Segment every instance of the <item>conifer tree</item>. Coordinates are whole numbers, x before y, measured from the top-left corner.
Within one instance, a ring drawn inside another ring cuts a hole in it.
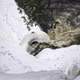
[[[77,7],[76,4],[79,5],[80,5],[80,1],[78,0],[15,0],[19,7],[23,9],[24,9],[26,15],[27,14],[29,17],[30,23],[33,23],[35,21],[38,23],[43,30],[43,31],[48,32],[48,29],[52,28],[53,24],[53,23],[57,23],[55,21],[55,17],[56,17],[62,13],[60,12],[67,12],[71,13],[71,17],[70,15],[67,20],[71,22],[71,24],[74,24],[74,20],[75,16],[78,16],[75,14],[79,14],[80,12],[80,7]]]

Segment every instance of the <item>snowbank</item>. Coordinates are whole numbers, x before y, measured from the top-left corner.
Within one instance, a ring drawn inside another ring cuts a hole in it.
[[[32,65],[36,63],[36,59],[32,56],[31,56],[24,50],[19,46],[19,44],[23,38],[25,34],[27,34],[28,31],[25,24],[24,24],[22,19],[20,17],[22,16],[18,14],[16,3],[14,3],[14,0],[10,1],[12,0],[1,0],[0,11],[0,71],[10,73],[23,73],[29,71],[33,70],[32,69],[31,67],[30,69],[30,65]]]
[[[0,73],[0,80],[7,80],[5,79],[10,80],[65,80],[66,77],[62,72],[58,71],[48,71],[40,72],[42,71],[38,72],[30,72],[23,74],[8,74]]]
[[[80,76],[78,76],[78,77],[73,80],[80,80]]]
[[[62,70],[68,77],[72,78],[73,76],[73,78],[77,75],[80,70],[80,45],[72,45],[72,46],[65,48],[57,49],[55,50],[47,48],[49,49],[45,49],[39,53],[36,57],[37,58],[38,58],[43,65],[47,66],[47,68],[54,70]],[[45,68],[46,70],[46,67]]]

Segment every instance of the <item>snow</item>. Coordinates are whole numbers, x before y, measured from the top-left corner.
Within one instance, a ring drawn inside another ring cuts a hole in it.
[[[78,76],[78,77],[73,80],[80,80],[80,76]]]
[[[0,73],[0,80],[7,80],[5,79],[10,80],[65,80],[65,78],[66,78],[64,74],[61,73],[63,72],[57,71],[59,72],[55,71],[56,72],[52,71],[47,71],[49,72],[45,71],[43,72],[39,71],[41,72],[30,72],[23,74],[15,74],[17,75],[13,74],[8,74]],[[54,74],[54,75],[53,76],[53,74]]]
[[[35,57],[31,55],[27,52],[26,51],[20,44],[25,36],[27,40],[33,38],[34,40],[33,34],[30,38],[28,33],[35,32],[35,29],[37,33],[40,33],[37,35],[35,35],[38,41],[41,40],[43,41],[44,38],[44,41],[48,39],[47,35],[43,32],[42,33],[41,29],[37,26],[30,27],[31,31],[27,31],[29,30],[25,27],[27,27],[21,18],[22,15],[24,15],[24,12],[21,16],[18,12],[17,7],[14,1],[15,0],[1,0],[0,3],[0,73],[0,80],[7,80],[5,79],[12,80],[66,80],[62,77],[65,77],[64,73],[65,74],[66,74],[69,79],[71,79],[75,78],[78,73],[80,69],[80,45],[73,45],[69,47],[65,48],[57,49],[56,50],[47,48],[42,51]],[[74,80],[79,80],[80,78],[80,77],[78,77]],[[61,71],[62,73],[58,72]],[[46,35],[46,37],[43,36]],[[28,44],[28,43],[29,42],[25,43]],[[27,35],[29,36],[26,36]]]
[[[66,48],[65,48],[53,50],[54,49],[48,49],[50,48],[45,49],[39,53],[36,57],[40,60],[41,63],[44,63],[42,64],[48,67],[53,70],[62,70],[70,79],[75,77],[78,73],[80,70],[80,45],[74,45]],[[45,62],[46,61],[48,62]]]

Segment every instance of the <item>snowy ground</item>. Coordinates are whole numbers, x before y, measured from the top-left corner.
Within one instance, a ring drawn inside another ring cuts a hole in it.
[[[19,44],[22,40],[24,36],[28,33],[28,31],[25,24],[24,24],[22,19],[21,18],[20,19],[21,15],[20,16],[17,10],[17,7],[14,1],[15,0],[1,0],[0,3],[0,73],[0,80],[6,80],[6,78],[11,80],[67,80],[62,77],[63,76],[65,77],[64,73],[65,74],[71,79],[75,77],[80,69],[80,45],[74,45],[70,47],[54,50],[47,48],[49,49],[44,49],[44,50],[40,52],[40,54],[35,57],[32,56],[22,48]],[[30,27],[33,29],[30,31],[40,31],[40,28],[36,26],[37,27]],[[14,75],[8,74],[3,74],[6,73],[14,73]],[[80,77],[78,77],[74,80],[79,80],[80,78]],[[58,72],[61,70],[63,73]],[[54,71],[57,70],[59,71]],[[45,72],[40,72],[43,71]],[[20,74],[23,73],[25,74]],[[28,36],[27,38],[29,38]],[[5,73],[2,73],[3,72]]]
[[[5,79],[10,80],[65,80],[65,78],[66,78],[64,74],[61,73],[63,72],[57,71],[59,72],[55,71],[56,72],[52,71],[45,71],[43,72],[30,72],[23,74],[15,74],[17,75],[13,74],[6,74],[0,73],[0,80],[7,80]]]

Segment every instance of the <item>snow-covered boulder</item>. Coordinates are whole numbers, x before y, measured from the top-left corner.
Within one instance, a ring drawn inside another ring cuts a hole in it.
[[[29,44],[32,43],[36,41],[36,42],[43,43],[43,42],[48,43],[50,42],[50,38],[49,37],[45,32],[41,31],[38,31],[34,30],[36,31],[31,31],[26,34],[28,35],[25,35],[22,41],[21,40],[20,46],[22,46],[22,48],[26,50],[26,51],[30,53],[36,49]]]

